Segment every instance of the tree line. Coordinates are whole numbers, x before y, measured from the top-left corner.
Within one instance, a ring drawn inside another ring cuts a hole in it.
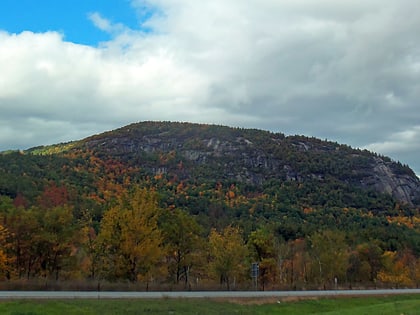
[[[67,203],[66,190],[53,186],[39,197],[37,204],[26,207],[19,203],[19,199],[0,195],[0,277],[6,281],[42,279],[52,281],[71,281],[121,282],[143,284],[145,289],[158,286],[171,286],[182,289],[216,288],[229,290],[240,289],[255,289],[251,273],[251,264],[259,265],[258,286],[259,290],[284,289],[318,289],[340,287],[380,286],[401,287],[417,287],[420,280],[420,259],[410,247],[396,248],[386,245],[378,238],[357,238],[354,234],[335,228],[316,230],[300,235],[294,232],[285,238],[287,226],[279,222],[260,224],[252,228],[241,226],[240,222],[207,228],[198,222],[199,217],[177,207],[163,207],[155,189],[135,186],[123,190],[106,207],[100,220],[96,220],[93,211],[85,209],[75,215],[75,207]]]

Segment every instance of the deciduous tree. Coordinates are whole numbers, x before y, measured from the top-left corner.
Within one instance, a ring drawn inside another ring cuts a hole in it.
[[[279,279],[279,260],[281,259],[280,254],[278,241],[275,238],[274,234],[265,228],[261,228],[251,233],[248,240],[248,244],[251,253],[253,257],[259,264],[259,283],[262,287],[263,291],[269,283],[275,284]]]
[[[197,267],[198,264],[202,263],[201,255],[204,241],[201,237],[201,229],[200,227],[193,217],[183,210],[177,209],[173,210],[168,210],[164,211],[160,219],[160,224],[163,236],[163,238],[167,251],[167,259],[169,271],[176,284],[182,279],[184,279],[185,285],[188,286],[189,282],[190,273],[193,272],[193,267]]]
[[[100,250],[102,255],[101,262],[102,276],[111,280],[124,279],[128,279],[132,281],[145,280],[148,284],[152,277],[156,277],[162,272],[161,265],[164,252],[162,244],[162,237],[161,232],[158,228],[158,221],[159,209],[156,195],[154,192],[139,188],[135,188],[133,192],[124,194],[118,201],[116,205],[105,212],[104,216],[101,223],[100,232],[98,236],[98,250]]]
[[[397,288],[402,285],[410,285],[412,281],[410,278],[410,271],[408,267],[404,264],[403,257],[398,257],[398,252],[386,251],[382,255],[382,260],[383,266],[382,270],[378,274],[378,280],[384,283],[388,283],[392,285]]]
[[[346,277],[346,273],[348,266],[349,251],[345,240],[345,236],[342,232],[329,230],[314,234],[310,238],[310,246],[311,256],[313,257],[312,270],[314,276],[318,279],[319,283],[325,285],[328,283],[333,284],[336,278],[339,281],[344,281]]]
[[[210,264],[213,275],[220,280],[220,284],[225,284],[227,290],[230,290],[233,283],[244,277],[245,271],[247,268],[247,256],[248,252],[241,235],[240,229],[232,226],[228,226],[220,233],[213,229],[209,236],[209,240],[211,259]]]

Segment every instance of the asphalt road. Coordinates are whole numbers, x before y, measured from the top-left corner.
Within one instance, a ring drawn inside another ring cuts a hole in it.
[[[394,290],[337,290],[315,291],[190,291],[186,292],[182,291],[176,292],[107,292],[81,291],[0,291],[0,299],[149,299],[172,298],[186,298],[190,299],[201,298],[274,298],[297,297],[320,297],[343,296],[357,296],[380,295],[411,294],[420,294],[420,289],[396,289]]]

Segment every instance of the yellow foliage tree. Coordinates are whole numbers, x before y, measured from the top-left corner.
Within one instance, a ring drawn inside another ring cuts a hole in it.
[[[98,245],[97,247],[101,254],[101,260],[100,264],[103,277],[111,280],[126,279],[133,281],[145,280],[148,284],[150,279],[154,278],[162,273],[161,262],[164,255],[162,243],[162,236],[157,224],[158,220],[159,211],[156,194],[145,189],[136,188],[132,193],[126,193],[120,198],[115,206],[106,211],[102,220],[99,234],[97,238]]]
[[[0,224],[0,275],[2,278],[5,277],[10,277],[10,272],[9,268],[10,260],[7,254],[7,250],[8,244],[7,239],[8,235],[8,231],[4,226]]]
[[[246,263],[247,254],[248,252],[241,235],[240,229],[236,227],[228,226],[220,233],[213,229],[209,236],[209,241],[211,257],[211,263],[210,261],[211,270],[214,276],[219,279],[221,284],[225,284],[227,289],[230,290],[232,285],[243,277],[247,268]]]
[[[410,271],[408,267],[404,263],[402,259],[398,257],[397,252],[385,251],[382,256],[384,268],[378,273],[378,278],[381,282],[390,284],[398,288],[399,286],[404,285],[411,285],[412,281],[410,277]]]
[[[263,291],[269,283],[273,284],[278,281],[279,275],[279,258],[280,254],[279,245],[274,236],[268,229],[261,228],[251,233],[248,240],[248,247],[250,248],[250,252],[253,256],[254,260],[259,263],[259,283],[262,287]]]

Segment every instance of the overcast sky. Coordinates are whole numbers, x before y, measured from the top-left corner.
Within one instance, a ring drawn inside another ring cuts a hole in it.
[[[208,1],[186,0],[109,0],[105,1],[1,0],[0,6],[0,150],[28,148],[34,146],[74,140],[139,121],[161,120],[198,122],[257,128],[290,134],[301,134],[339,142],[381,153],[410,166],[420,175],[420,0],[216,0]]]

